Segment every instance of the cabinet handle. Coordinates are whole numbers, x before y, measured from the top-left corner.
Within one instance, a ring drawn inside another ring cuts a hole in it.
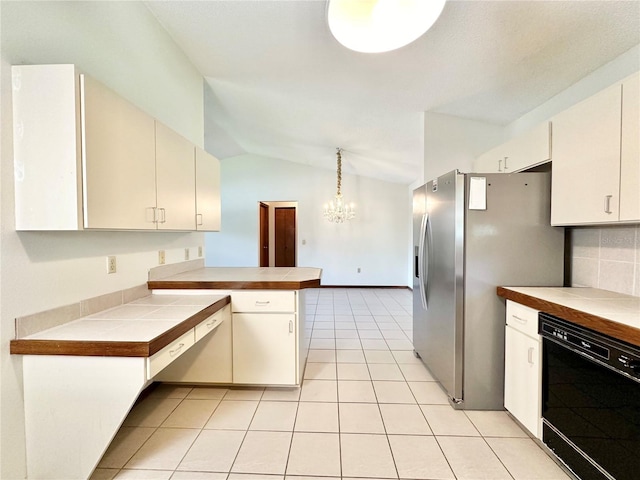
[[[213,320],[209,322],[205,325],[209,328],[211,328],[215,325],[216,321],[214,320]]]
[[[610,206],[612,195],[605,195],[604,200],[604,212],[608,214],[609,214],[613,213],[610,208]]]
[[[503,171],[502,168],[502,159],[501,159],[499,160],[498,161],[498,172],[502,172]]]
[[[508,169],[507,162],[508,157],[504,157],[504,170],[507,170]]]
[[[203,225],[203,214],[198,214],[196,215],[197,219],[197,225],[199,226]]]
[[[255,301],[255,305],[258,306],[266,306],[270,304],[270,301]]]
[[[155,207],[148,207],[146,208],[147,214],[150,210],[152,214],[151,216],[151,220],[150,220],[145,220],[151,223],[157,223],[157,208]],[[149,218],[149,215],[147,215],[147,219]]]
[[[182,348],[184,347],[184,343],[180,343],[177,348],[174,349],[169,351],[170,356],[172,357],[179,353]]]
[[[290,320],[289,323],[289,333],[293,333],[293,321]]]
[[[534,348],[532,347],[531,346],[528,350],[528,363],[532,365],[533,365],[533,354]]]
[[[516,315],[512,315],[512,318],[518,321],[523,324],[529,323],[528,322],[527,320],[520,317]]]
[[[162,214],[161,216],[161,220],[159,220],[159,223],[166,223],[166,209],[164,208],[160,208],[157,210],[160,210]]]

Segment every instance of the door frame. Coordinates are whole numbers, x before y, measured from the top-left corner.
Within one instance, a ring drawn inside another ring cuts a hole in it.
[[[260,215],[260,204],[268,205],[269,211],[269,266],[271,267],[275,266],[275,208],[290,207],[295,208],[295,265],[298,266],[298,222],[299,216],[298,201],[259,201],[258,204],[258,257],[258,263],[260,263],[260,240],[259,235],[261,226]]]
[[[269,214],[269,205],[263,202],[259,202],[259,256],[259,267],[268,267],[270,262],[270,248],[269,231],[270,227]]]

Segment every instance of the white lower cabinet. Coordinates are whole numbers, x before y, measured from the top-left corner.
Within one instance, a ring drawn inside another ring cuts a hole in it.
[[[507,323],[505,335],[505,389],[504,404],[506,409],[526,428],[537,438],[541,438],[541,341],[539,335],[531,336],[525,333],[521,325],[509,323],[511,318],[527,318],[531,323],[535,319],[536,325],[538,311],[507,301]],[[518,310],[517,315],[511,314],[514,309]]]
[[[296,358],[297,344],[296,317],[295,313],[233,313],[233,383],[245,384],[290,385],[296,384]]]
[[[156,376],[154,380],[168,382],[191,383],[224,383],[228,384],[232,382],[232,332],[230,308],[228,305],[195,328],[197,343],[187,351],[178,359],[169,365]]]

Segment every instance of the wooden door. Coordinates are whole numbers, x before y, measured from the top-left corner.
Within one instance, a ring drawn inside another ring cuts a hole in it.
[[[259,245],[260,267],[269,267],[269,206],[261,202],[259,203],[260,210],[260,224]]]
[[[295,207],[280,207],[275,209],[275,267],[296,267],[295,234],[295,215],[296,211]]]

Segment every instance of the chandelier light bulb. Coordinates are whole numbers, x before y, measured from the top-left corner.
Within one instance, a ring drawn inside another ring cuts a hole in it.
[[[329,27],[336,40],[349,49],[360,52],[369,53],[376,53],[390,51],[404,46],[414,41],[425,33],[435,22],[441,14],[446,0],[329,0],[327,15]]]

